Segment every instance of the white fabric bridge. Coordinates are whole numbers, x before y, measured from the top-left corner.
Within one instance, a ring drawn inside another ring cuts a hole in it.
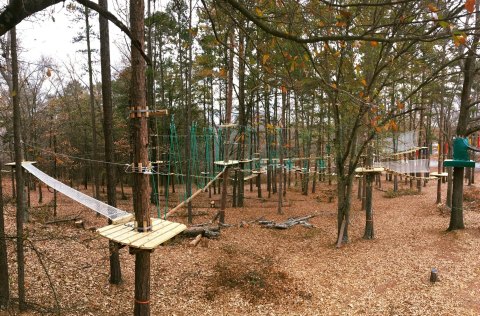
[[[23,162],[22,167],[47,185],[79,203],[104,216],[110,219],[114,223],[123,223],[127,222],[133,218],[132,214],[111,206],[105,203],[95,199],[66,185],[59,181],[51,177],[37,168],[30,162]]]
[[[382,145],[383,151],[386,154],[390,154],[407,152],[413,149],[417,149],[418,137],[418,131],[410,131],[406,132],[400,133],[396,136],[395,142],[394,144],[394,139],[390,137],[391,138],[385,138]]]
[[[382,167],[388,170],[398,173],[402,174],[417,173],[426,173],[430,172],[429,164],[431,160],[427,159],[416,159],[414,160],[410,160],[388,161],[376,163],[375,162],[375,166]]]

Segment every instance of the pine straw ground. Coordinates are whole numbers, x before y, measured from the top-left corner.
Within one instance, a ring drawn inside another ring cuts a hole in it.
[[[432,181],[422,190],[422,194],[386,198],[384,192],[374,190],[375,240],[362,240],[365,219],[358,200],[354,198],[351,222],[350,243],[338,250],[334,246],[336,235],[336,203],[328,203],[320,191],[330,189],[323,182],[315,195],[303,196],[294,187],[288,191],[284,215],[276,215],[276,195],[262,200],[255,199],[256,192],[250,193],[247,185],[245,190],[248,197],[245,208],[227,208],[226,221],[235,226],[223,229],[218,240],[203,240],[196,248],[188,247],[190,239],[179,237],[152,253],[151,290],[151,315],[480,315],[480,211],[480,185],[465,187],[466,195],[465,230],[447,233],[449,214],[435,204],[436,184]],[[60,199],[59,218],[79,214],[86,223],[87,229],[75,228],[72,222],[60,224],[42,224],[52,216],[47,202],[38,206],[36,193],[32,192],[32,222],[25,226],[28,240],[26,252],[26,277],[27,297],[31,310],[21,315],[48,315],[56,313],[56,303],[45,270],[52,281],[62,315],[129,315],[133,314],[134,260],[126,248],[121,250],[121,261],[124,284],[112,287],[108,282],[108,242],[87,228],[104,226],[105,220],[64,197]],[[314,214],[319,215],[309,221],[316,226],[310,229],[300,226],[281,231],[262,228],[256,224],[239,226],[242,221],[251,221],[262,216],[266,219],[281,221],[293,216]],[[207,222],[216,211],[208,208],[208,197],[204,194],[195,201],[197,214],[208,214],[194,217],[196,223]],[[12,293],[16,297],[16,260],[14,243],[9,239],[8,246]],[[14,209],[10,198],[6,207],[7,233],[14,235]],[[430,270],[438,268],[440,282],[433,284],[429,282]],[[131,201],[118,201],[123,209],[132,210]],[[44,201],[50,201],[53,195],[44,188]],[[19,314],[14,305],[6,315]],[[10,182],[4,182],[4,188],[9,196]],[[185,217],[176,216],[172,220],[186,222]],[[385,189],[392,185],[381,180]],[[443,196],[447,188],[443,185]]]

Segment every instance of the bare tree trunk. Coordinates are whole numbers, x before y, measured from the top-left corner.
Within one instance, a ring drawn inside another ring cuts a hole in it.
[[[278,142],[279,158],[279,182],[278,201],[277,214],[283,214],[282,205],[283,203],[282,198],[283,200],[284,170],[284,157],[283,150],[284,146],[283,145],[284,139],[283,135],[284,127],[286,122],[285,118],[286,102],[287,95],[286,91],[282,88],[281,101],[281,109],[280,128],[278,136],[279,138]]]
[[[474,50],[469,50],[466,57],[463,70],[464,74],[464,78],[460,101],[460,108],[456,130],[456,134],[460,137],[467,137],[467,126],[469,121],[471,96],[472,96],[472,87],[476,70],[475,64],[476,62],[476,54]],[[450,224],[448,228],[449,231],[464,228],[463,217],[463,183],[464,167],[453,167],[452,205],[451,210]],[[479,3],[477,2],[475,6],[476,8],[476,20],[475,25],[477,28],[473,37],[472,43],[472,47],[476,47],[478,45],[480,38],[480,34],[478,30],[480,26],[480,14],[478,13]]]
[[[135,254],[135,290],[134,315],[138,316],[143,315],[150,315],[150,252],[138,249],[131,249]],[[135,219],[138,231],[147,231],[151,230],[151,222],[149,206],[149,180],[148,175],[141,172],[133,173],[134,182],[133,191],[133,199],[135,215]],[[131,103],[139,110],[146,110],[145,75],[145,63],[139,50],[134,48],[132,42],[131,57],[132,69],[131,92]],[[147,166],[148,162],[148,137],[147,118],[144,116],[133,118],[133,162],[135,166]],[[143,51],[144,47],[144,0],[130,0],[130,18],[131,32],[134,40],[138,40]]]
[[[442,173],[443,167],[443,155],[444,149],[443,130],[444,122],[443,124],[444,118],[444,100],[442,97],[440,107],[439,125],[438,152],[438,159],[437,157],[438,163],[437,170],[439,174]],[[441,203],[441,196],[442,194],[441,189],[442,181],[442,177],[438,177],[437,186],[437,191],[436,202],[437,204]]]
[[[100,43],[101,65],[102,87],[103,121],[103,127],[105,143],[105,149],[107,193],[107,201],[109,205],[116,207],[116,179],[115,168],[112,164],[114,159],[113,126],[113,120],[112,97],[110,59],[109,30],[108,21],[102,16],[100,16]],[[120,284],[122,281],[121,269],[119,257],[119,245],[109,240],[110,260],[110,275],[109,282],[112,284]],[[108,0],[99,0],[99,5],[106,10],[108,10]]]
[[[8,308],[10,298],[9,279],[9,274],[7,257],[7,253],[5,229],[4,213],[3,200],[3,191],[2,172],[0,172],[0,310]],[[0,166],[4,165],[0,159]]]
[[[91,116],[92,134],[92,157],[93,161],[91,165],[94,181],[94,195],[96,199],[99,199],[99,180],[97,168],[97,139],[95,107],[94,91],[93,82],[93,74],[91,53],[90,34],[89,10],[86,6],[85,9],[86,35],[87,49],[88,69],[89,79],[89,99]]]
[[[238,92],[239,128],[240,137],[239,142],[238,159],[242,160],[246,159],[245,146],[246,131],[247,119],[245,101],[245,81],[246,77],[245,72],[245,62],[246,38],[243,32],[239,31],[238,55],[239,53],[238,80]],[[235,183],[238,189],[237,206],[242,208],[244,204],[244,163],[240,163],[240,170],[238,170],[238,182]],[[244,25],[241,26],[243,29]]]
[[[19,100],[19,90],[17,48],[16,35],[16,28],[13,28],[10,33],[11,39],[12,69],[13,86],[11,95],[13,96],[13,114],[14,136],[14,144],[16,176],[16,204],[17,248],[17,257],[18,289],[19,307],[21,311],[26,310],[25,293],[25,268],[23,227],[25,216],[24,185],[22,162],[21,131],[21,112]]]
[[[192,174],[193,168],[192,161],[191,156],[192,158],[191,138],[197,135],[191,135],[192,129],[191,130],[192,120],[192,55],[192,51],[193,43],[192,32],[189,32],[188,43],[188,53],[187,84],[187,101],[186,106],[187,130],[188,130],[186,142],[186,156],[189,162],[188,164],[186,184],[186,194],[188,199],[192,194]],[[193,220],[192,209],[192,204],[191,199],[187,204],[188,219],[188,223],[192,224]],[[192,0],[189,0],[189,29],[192,30]]]
[[[57,190],[54,190],[53,205],[53,216],[56,217],[57,215]],[[56,154],[54,157],[54,166],[53,170],[54,178],[56,179],[58,178],[57,161]],[[56,135],[56,131],[55,134],[53,136],[53,148],[55,155],[57,151],[57,144]]]
[[[463,213],[463,185],[464,167],[453,167],[453,187],[454,189],[452,193],[452,205],[450,221],[448,231],[465,228],[464,224]]]
[[[234,57],[233,53],[234,47],[234,31],[230,29],[230,35],[229,37],[230,41],[229,45],[228,68],[227,96],[226,108],[225,113],[225,124],[229,124],[231,121],[231,115],[233,103],[233,83],[234,61]],[[229,171],[228,166],[222,176],[221,206],[219,213],[219,222],[224,224],[225,220],[225,213],[227,194],[227,186]],[[225,132],[224,147],[224,162],[228,161],[228,155],[229,133],[227,127]]]
[[[337,217],[337,229],[339,244],[348,242],[348,230],[349,218],[351,191],[351,186],[348,185],[348,178],[338,176],[337,181],[337,192],[338,196]],[[343,231],[341,230],[343,225]]]
[[[147,55],[153,63],[147,67],[147,105],[149,109],[156,110],[155,103],[155,90],[154,88],[155,82],[154,78],[155,74],[155,68],[154,57],[152,46],[152,29],[153,21],[151,11],[151,0],[147,0],[147,14],[149,21],[146,34]],[[159,145],[157,136],[159,132],[156,123],[156,118],[150,118],[150,122],[149,128],[151,136],[151,140],[152,144],[150,157],[151,161],[158,161],[159,153]],[[150,178],[152,189],[150,193],[150,199],[151,203],[156,203],[159,199],[159,174],[152,174]]]
[[[373,201],[372,190],[372,181],[374,176],[375,175],[371,173],[367,173],[366,175],[365,173],[366,183],[365,189],[366,193],[365,205],[366,217],[366,221],[364,234],[363,238],[366,239],[373,239],[374,237],[374,229],[372,201]]]

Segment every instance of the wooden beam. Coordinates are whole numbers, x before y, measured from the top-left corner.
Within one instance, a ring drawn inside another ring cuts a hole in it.
[[[165,216],[165,218],[167,218],[177,211],[183,206],[194,198],[206,189],[212,184],[226,171],[227,167],[226,165],[223,170],[219,173],[216,176],[216,177],[211,180],[205,187],[198,190],[191,196],[187,199],[168,212]]]

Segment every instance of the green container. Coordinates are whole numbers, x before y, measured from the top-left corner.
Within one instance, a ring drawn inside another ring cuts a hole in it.
[[[475,162],[469,159],[469,156],[467,151],[469,148],[468,140],[465,138],[455,138],[453,146],[453,159],[448,159],[444,161],[444,167],[475,167]]]

